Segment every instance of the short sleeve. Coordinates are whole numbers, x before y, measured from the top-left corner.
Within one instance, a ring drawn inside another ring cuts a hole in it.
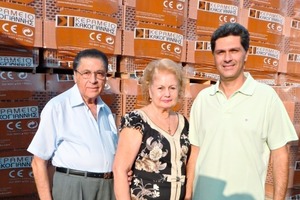
[[[125,114],[121,119],[121,124],[119,130],[120,131],[125,128],[132,128],[138,130],[142,135],[143,133],[145,121],[143,117],[139,111],[137,110],[135,110]]]

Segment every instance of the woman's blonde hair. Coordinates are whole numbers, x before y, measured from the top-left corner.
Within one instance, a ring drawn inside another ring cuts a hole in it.
[[[167,58],[163,58],[163,59],[154,60],[149,63],[144,70],[144,72],[143,76],[141,80],[143,97],[145,101],[145,104],[149,104],[151,100],[149,94],[149,88],[150,86],[153,82],[153,78],[154,74],[157,74],[162,71],[167,71],[174,74],[176,77],[178,81],[179,90],[179,94],[178,99],[179,99],[184,96],[185,80],[185,79],[181,65]]]

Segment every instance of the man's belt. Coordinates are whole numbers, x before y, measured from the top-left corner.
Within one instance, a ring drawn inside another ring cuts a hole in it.
[[[113,177],[113,172],[101,173],[89,172],[77,170],[71,169],[60,167],[56,167],[56,171],[59,172],[67,174],[81,176],[86,177],[99,178],[108,179],[112,179]]]

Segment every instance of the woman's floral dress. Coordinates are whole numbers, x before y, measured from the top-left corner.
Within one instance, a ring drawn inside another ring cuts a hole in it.
[[[176,200],[183,199],[185,194],[186,170],[186,164],[188,156],[190,152],[190,143],[188,139],[188,132],[189,124],[186,118],[182,114],[177,114],[179,121],[177,129],[173,136],[170,135],[165,131],[161,129],[151,121],[145,113],[141,110],[135,110],[126,114],[121,120],[121,129],[127,127],[139,130],[143,136],[141,145],[133,167],[133,179],[131,185],[131,199],[136,200],[134,199],[144,200],[148,199],[163,200]]]

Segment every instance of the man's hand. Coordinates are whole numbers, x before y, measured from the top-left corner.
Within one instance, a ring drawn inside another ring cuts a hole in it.
[[[130,172],[129,170],[127,174],[128,176],[128,180],[130,186],[131,184],[131,183],[133,175],[133,171],[131,169]]]

